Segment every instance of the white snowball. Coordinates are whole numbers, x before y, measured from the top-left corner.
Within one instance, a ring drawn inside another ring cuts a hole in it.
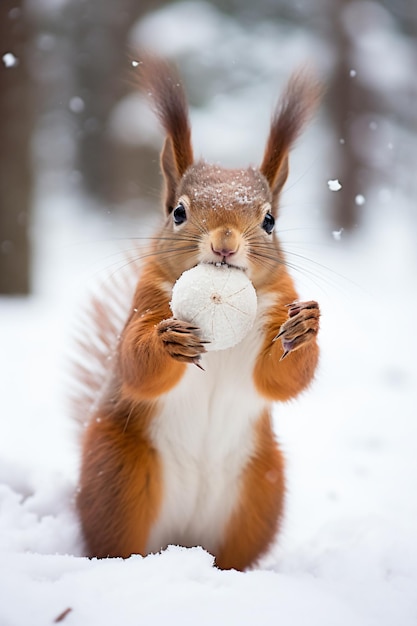
[[[213,351],[227,349],[237,344],[247,335],[253,324],[256,315],[257,305],[257,298],[255,289],[246,274],[241,270],[224,265],[200,264],[182,274],[173,287],[172,298],[170,305],[174,316],[179,319],[192,323],[200,328],[203,340],[211,342],[206,345],[206,349]]]

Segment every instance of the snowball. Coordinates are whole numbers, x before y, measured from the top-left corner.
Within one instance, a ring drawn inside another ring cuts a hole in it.
[[[257,298],[255,289],[244,271],[225,265],[200,264],[182,274],[175,284],[172,291],[171,309],[175,317],[199,326],[203,340],[210,342],[206,345],[206,349],[213,351],[227,349],[237,344],[247,335],[253,324],[256,315],[257,305]]]
[[[328,186],[331,191],[339,191],[342,187],[342,186],[338,179],[333,179],[335,180],[328,180]]]

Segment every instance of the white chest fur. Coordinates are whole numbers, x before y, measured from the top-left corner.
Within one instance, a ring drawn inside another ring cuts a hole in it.
[[[163,468],[163,501],[160,513],[149,538],[148,547],[149,552],[156,552],[170,544],[190,546],[201,545],[210,551],[215,549],[223,537],[227,523],[239,497],[242,472],[254,450],[254,431],[255,423],[266,403],[256,390],[253,381],[253,369],[261,341],[263,314],[267,303],[260,302],[254,327],[243,341],[232,349],[204,354],[201,362],[205,372],[190,364],[180,383],[160,400],[160,411],[158,417],[153,420],[150,434],[153,444],[160,454]]]

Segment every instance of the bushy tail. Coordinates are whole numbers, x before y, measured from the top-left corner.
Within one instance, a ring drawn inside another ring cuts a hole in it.
[[[120,337],[127,319],[139,273],[139,261],[130,258],[123,269],[110,277],[92,295],[79,317],[74,336],[74,345],[69,364],[69,408],[72,419],[82,426],[86,425],[102,399],[110,389],[117,360],[117,349]]]

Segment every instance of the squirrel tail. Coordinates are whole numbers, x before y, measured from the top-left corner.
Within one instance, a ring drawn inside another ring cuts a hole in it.
[[[67,394],[70,416],[80,427],[85,427],[107,390],[114,371],[118,342],[127,318],[139,272],[139,262],[133,258],[128,258],[124,268],[106,279],[98,289],[92,294],[78,318],[73,338],[73,348],[70,354],[68,370],[69,390]]]

